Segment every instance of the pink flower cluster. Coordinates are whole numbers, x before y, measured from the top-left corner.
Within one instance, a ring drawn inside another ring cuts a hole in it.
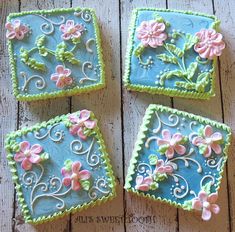
[[[194,45],[194,50],[198,53],[201,58],[206,58],[210,60],[212,60],[214,57],[219,56],[222,54],[222,51],[225,47],[225,43],[224,43],[222,34],[221,34],[217,32],[213,29],[201,29],[200,31],[196,33],[197,38],[198,36],[199,41],[198,43]]]
[[[137,37],[145,47],[149,46],[153,48],[157,48],[159,46],[163,46],[163,42],[167,39],[167,34],[163,31],[165,31],[165,24],[163,23],[158,22],[154,20],[149,20],[151,21],[143,21],[137,29]]]
[[[70,78],[71,72],[71,70],[69,69],[64,68],[62,65],[57,65],[56,68],[56,73],[53,73],[51,76],[51,80],[56,82],[56,86],[59,88],[63,88],[72,84],[73,82],[73,80],[71,76]]]
[[[40,162],[42,160],[39,154],[42,152],[42,146],[38,145],[40,144],[34,144],[32,147],[28,141],[24,141],[20,143],[20,151],[15,154],[14,159],[17,162],[21,162],[21,167],[25,170],[31,170],[32,168],[32,164],[36,164]]]
[[[96,120],[90,120],[91,112],[87,110],[81,110],[79,116],[76,115],[78,114],[71,114],[69,117],[70,122],[74,123],[73,124],[70,129],[70,133],[73,135],[76,135],[80,137],[80,138],[85,140],[87,137],[84,133],[84,131],[87,127],[87,129],[91,129],[95,128],[97,123]]]
[[[175,152],[180,155],[182,155],[186,152],[186,148],[182,145],[179,143],[182,143],[184,138],[182,134],[178,133],[171,135],[171,133],[168,129],[164,129],[163,131],[162,129],[162,137],[164,138],[158,138],[157,143],[160,149],[163,145],[166,149],[165,154],[168,159],[174,158],[173,157]]]
[[[196,210],[202,211],[202,219],[206,221],[210,220],[213,211],[214,214],[218,214],[220,210],[219,206],[216,204],[214,203],[216,202],[218,198],[218,194],[216,193],[212,193],[209,195],[203,190],[201,190],[198,195],[198,197],[194,198],[192,204],[192,208]]]
[[[62,181],[63,184],[68,187],[69,185],[75,191],[79,191],[81,188],[82,190],[81,181],[84,181],[90,179],[91,175],[91,173],[87,170],[80,170],[82,166],[82,164],[78,161],[74,162],[73,162],[71,166],[71,169],[67,170],[64,166],[61,170],[61,173],[64,177]]]
[[[18,40],[22,40],[25,36],[28,33],[29,29],[26,25],[21,24],[21,21],[19,20],[15,20],[11,22],[7,22],[5,25],[6,30],[7,29],[6,37],[9,39],[14,39],[16,38]]]
[[[211,126],[207,125],[206,125],[203,131],[203,135],[202,136],[198,136],[193,139],[192,142],[194,145],[199,147],[204,147],[204,151],[203,154],[206,158],[211,156],[212,150],[218,155],[221,154],[222,150],[220,143],[220,142],[222,139],[222,134],[219,132],[217,132],[213,133],[213,130]]]
[[[75,39],[79,39],[81,37],[82,33],[82,32],[84,29],[84,27],[80,24],[75,24],[74,20],[67,20],[66,23],[61,25],[60,28],[61,32],[63,33],[61,37],[63,40],[67,40],[75,38]]]

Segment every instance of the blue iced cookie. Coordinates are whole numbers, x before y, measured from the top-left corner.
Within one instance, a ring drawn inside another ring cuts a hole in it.
[[[39,223],[49,221],[70,213],[82,210],[108,200],[115,196],[115,182],[113,174],[102,136],[97,125],[97,121],[93,113],[87,110],[83,110],[72,114],[64,115],[36,125],[30,128],[25,128],[7,135],[5,146],[7,153],[7,157],[16,187],[18,200],[26,222],[33,223]]]
[[[61,9],[21,12],[22,13],[13,13],[8,16],[6,26],[6,36],[8,40],[8,45],[14,94],[18,100],[28,101],[74,95],[99,89],[105,86],[104,73],[100,37],[97,21],[94,10],[86,8],[70,8],[68,9]]]
[[[205,118],[159,105],[150,105],[147,110],[140,129],[131,160],[127,175],[125,188],[129,191],[148,198],[161,201],[186,210],[192,210],[201,211],[203,220],[210,220],[212,213],[218,214],[220,209],[216,202],[218,197],[218,193],[230,143],[231,137],[231,129],[225,125]]]
[[[225,47],[222,35],[216,31],[220,22],[216,17],[203,14],[163,9],[146,8],[133,10],[132,20],[130,27],[130,32],[126,58],[124,81],[126,87],[130,90],[175,96],[192,98],[207,99],[215,95],[214,90],[216,62],[216,58],[221,55],[222,51]]]

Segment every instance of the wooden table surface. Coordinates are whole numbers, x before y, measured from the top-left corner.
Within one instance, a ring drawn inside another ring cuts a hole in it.
[[[129,194],[123,191],[124,180],[138,130],[146,108],[151,103],[157,103],[194,113],[200,114],[227,124],[235,130],[235,0],[157,0],[153,1],[143,0],[29,0],[0,0],[0,89],[0,111],[1,119],[0,123],[1,139],[0,182],[0,232],[6,232],[15,231],[19,232],[50,231],[62,232],[97,231],[123,231],[134,232],[145,231],[149,232],[156,231],[217,231],[222,232],[235,231],[235,160],[234,156],[235,148],[232,144],[221,188],[219,202],[221,209],[221,213],[208,222],[202,222],[200,216],[174,208],[164,204],[143,199]],[[36,226],[25,224],[16,200],[16,196],[10,173],[7,165],[5,153],[3,146],[5,134],[11,131],[66,113],[76,111],[84,108],[91,109],[96,114],[108,148],[118,184],[117,197],[113,200],[101,206],[68,216],[52,222]],[[11,12],[30,10],[76,7],[83,6],[95,8],[99,20],[102,33],[102,43],[106,68],[107,87],[103,90],[74,97],[28,103],[16,101],[12,94],[9,65],[4,26],[7,15]],[[152,96],[148,94],[129,92],[123,87],[121,78],[123,74],[128,28],[131,12],[134,7],[154,7],[196,11],[216,15],[221,19],[221,30],[225,37],[227,47],[218,61],[216,85],[216,96],[208,101],[190,100],[178,98],[172,98],[160,95]]]

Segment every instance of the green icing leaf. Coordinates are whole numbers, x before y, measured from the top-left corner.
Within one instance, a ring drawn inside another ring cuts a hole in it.
[[[38,36],[35,42],[35,44],[37,47],[39,51],[39,54],[42,56],[47,56],[48,54],[48,52],[44,45],[46,38],[46,36],[44,35],[40,35],[42,36]]]
[[[72,38],[73,45],[74,43],[75,45],[81,42],[81,39],[79,38]]]
[[[176,81],[175,84],[175,86],[189,90],[195,90],[196,86],[196,84],[195,83],[191,83],[183,81]]]
[[[198,63],[197,62],[194,62],[190,63],[190,64],[187,70],[187,72],[188,76],[187,74],[188,79],[190,79],[190,81],[193,77],[197,69],[198,65]]]
[[[134,50],[134,55],[137,57],[141,56],[141,55],[144,51],[145,47],[141,44],[137,45],[139,46]]]
[[[64,161],[65,169],[68,171],[70,171],[72,166],[72,162],[73,164],[72,160],[68,159]]]
[[[159,153],[164,154],[167,150],[169,147],[169,145],[167,144],[163,145],[161,145],[158,150]]]
[[[49,159],[49,154],[45,152],[44,153],[40,155],[40,158],[44,161]]]
[[[196,90],[199,92],[205,92],[205,87],[209,84],[210,80],[210,78],[211,74],[208,72],[203,72],[205,73],[201,73],[198,77],[197,79]]]
[[[159,188],[159,184],[157,182],[153,182],[150,186],[150,190],[155,190]]]
[[[211,192],[211,184],[213,183],[209,182],[207,183],[203,186],[202,185],[202,190],[203,190],[209,195]]]
[[[56,49],[55,54],[56,59],[63,62],[66,61],[70,62],[72,64],[79,64],[80,62],[79,60],[75,58],[74,54],[70,51],[66,51],[67,47],[67,45],[63,42],[59,44],[58,44]]]
[[[82,188],[86,191],[88,191],[90,188],[90,183],[87,179],[86,181],[82,181],[80,182],[82,186]]]
[[[164,81],[165,79],[169,79],[174,76],[180,77],[184,77],[186,75],[180,70],[175,70],[167,72],[166,72],[161,75],[159,83],[162,85],[164,85]]]
[[[158,157],[156,155],[152,154],[151,155],[150,154],[148,158],[149,158],[150,165],[156,165],[158,161]]]
[[[164,181],[164,180],[168,178],[167,174],[163,173],[164,174],[158,173],[157,173],[154,178],[155,181],[158,182]]]
[[[67,52],[64,52],[64,56],[65,60],[71,63],[72,64],[78,64],[81,62],[77,59],[76,59],[73,53],[69,51],[65,51]]]
[[[199,146],[199,150],[200,154],[204,154],[207,148],[207,145],[201,144]]]
[[[186,36],[186,41],[184,45],[184,50],[189,50],[192,46],[198,42],[198,37],[192,35],[187,33]]]
[[[161,55],[157,55],[157,58],[166,63],[168,63],[177,64],[178,62],[177,58],[172,56],[169,56],[165,54],[159,54]]]
[[[177,47],[173,44],[166,43],[165,46],[167,50],[171,52],[175,55],[181,58],[184,54],[184,53],[181,49]]]
[[[20,51],[20,57],[22,62],[31,68],[36,70],[45,71],[46,68],[44,63],[38,62],[36,59],[32,58],[29,57],[29,51],[23,48],[21,48]]]
[[[192,208],[192,200],[187,200],[189,201],[184,201],[183,208],[183,209],[187,210],[191,210]]]

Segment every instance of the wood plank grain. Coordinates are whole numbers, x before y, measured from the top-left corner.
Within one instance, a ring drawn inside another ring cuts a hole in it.
[[[93,111],[98,118],[100,127],[104,137],[112,163],[114,167],[114,171],[119,183],[117,188],[118,194],[115,199],[100,206],[72,215],[72,231],[115,231],[124,231],[122,220],[123,220],[123,196],[122,149],[121,115],[120,72],[120,52],[119,29],[119,5],[118,1],[111,1],[103,0],[91,1],[73,0],[73,6],[91,7],[95,9],[98,19],[101,32],[103,52],[106,69],[106,78],[107,86],[105,89],[95,92],[78,96],[72,98],[72,112],[83,108],[87,108]]]
[[[38,122],[44,121],[59,115],[67,113],[70,111],[70,103],[69,98],[60,98],[56,99],[43,101],[29,102],[31,103],[20,102],[19,121],[19,125],[21,129],[24,126],[30,126]],[[33,226],[29,224],[25,224],[22,219],[22,215],[20,210],[18,209],[18,205],[16,202],[15,227],[15,231],[22,231],[26,232],[39,231],[54,231],[52,230],[61,231],[69,231],[70,223],[70,217],[65,217],[59,220],[56,220],[52,222],[36,226]],[[70,4],[69,0],[57,1],[50,0],[48,1],[41,1],[21,0],[21,11],[31,10],[46,9],[50,9],[62,7],[69,7]]]
[[[155,202],[148,200],[127,193],[125,194],[126,206],[125,210],[127,219],[126,224],[126,231],[177,231],[177,210],[166,204],[163,204],[159,202]],[[145,93],[129,92],[123,87],[123,113],[124,125],[123,129],[124,137],[125,170],[125,174],[129,163],[136,138],[145,110],[150,103],[156,103],[171,106],[171,98],[161,95],[152,95]],[[126,49],[128,34],[128,28],[132,9],[138,7],[152,7],[165,8],[166,4],[165,1],[154,1],[154,2],[138,0],[131,1],[123,0],[121,3],[121,11],[122,19],[121,17],[122,45],[122,57],[123,71],[124,69],[124,64]]]
[[[0,225],[0,231],[12,231],[12,216],[14,212],[14,187],[13,183],[11,179],[11,174],[8,167],[6,158],[6,154],[4,148],[4,138],[6,134],[17,128],[17,116],[18,108],[17,101],[13,98],[11,84],[9,69],[9,59],[7,51],[5,33],[5,28],[6,16],[12,11],[18,11],[19,7],[19,3],[14,1],[0,1],[0,20],[1,24],[0,29],[1,29],[0,38],[0,95],[0,132],[1,130],[0,139],[0,147],[1,151],[0,166]]]
[[[221,1],[215,0],[214,3],[215,13],[217,17],[221,20],[221,31],[225,38],[226,48],[223,53],[220,59],[219,65],[222,91],[223,106],[224,114],[224,122],[230,126],[235,133],[235,93],[234,89],[235,83],[235,36],[234,32],[235,30],[235,14],[234,16],[235,8],[235,1],[225,1],[221,5]],[[235,231],[235,183],[234,179],[235,173],[235,158],[234,154],[235,150],[234,144],[234,136],[233,139],[233,143],[230,150],[227,167],[228,189],[229,195],[228,195],[230,214],[230,221],[231,231]]]
[[[226,174],[224,176],[221,188],[219,192],[219,200],[218,202],[221,207],[221,211],[219,215],[213,217],[208,223],[202,222],[199,215],[197,216],[193,213],[191,214],[183,210],[179,210],[179,231],[225,231],[229,231],[229,226],[228,203],[227,197]],[[193,113],[208,117],[215,120],[222,121],[222,114],[221,97],[219,83],[219,75],[217,75],[216,82],[216,96],[210,100],[201,100],[203,101],[195,100],[191,100],[176,98],[174,98],[174,107],[183,110]],[[212,1],[202,0],[199,1],[195,0],[184,0],[180,1],[168,0],[168,4],[169,8],[184,10],[188,10],[201,12],[211,14],[213,14],[213,8]]]

